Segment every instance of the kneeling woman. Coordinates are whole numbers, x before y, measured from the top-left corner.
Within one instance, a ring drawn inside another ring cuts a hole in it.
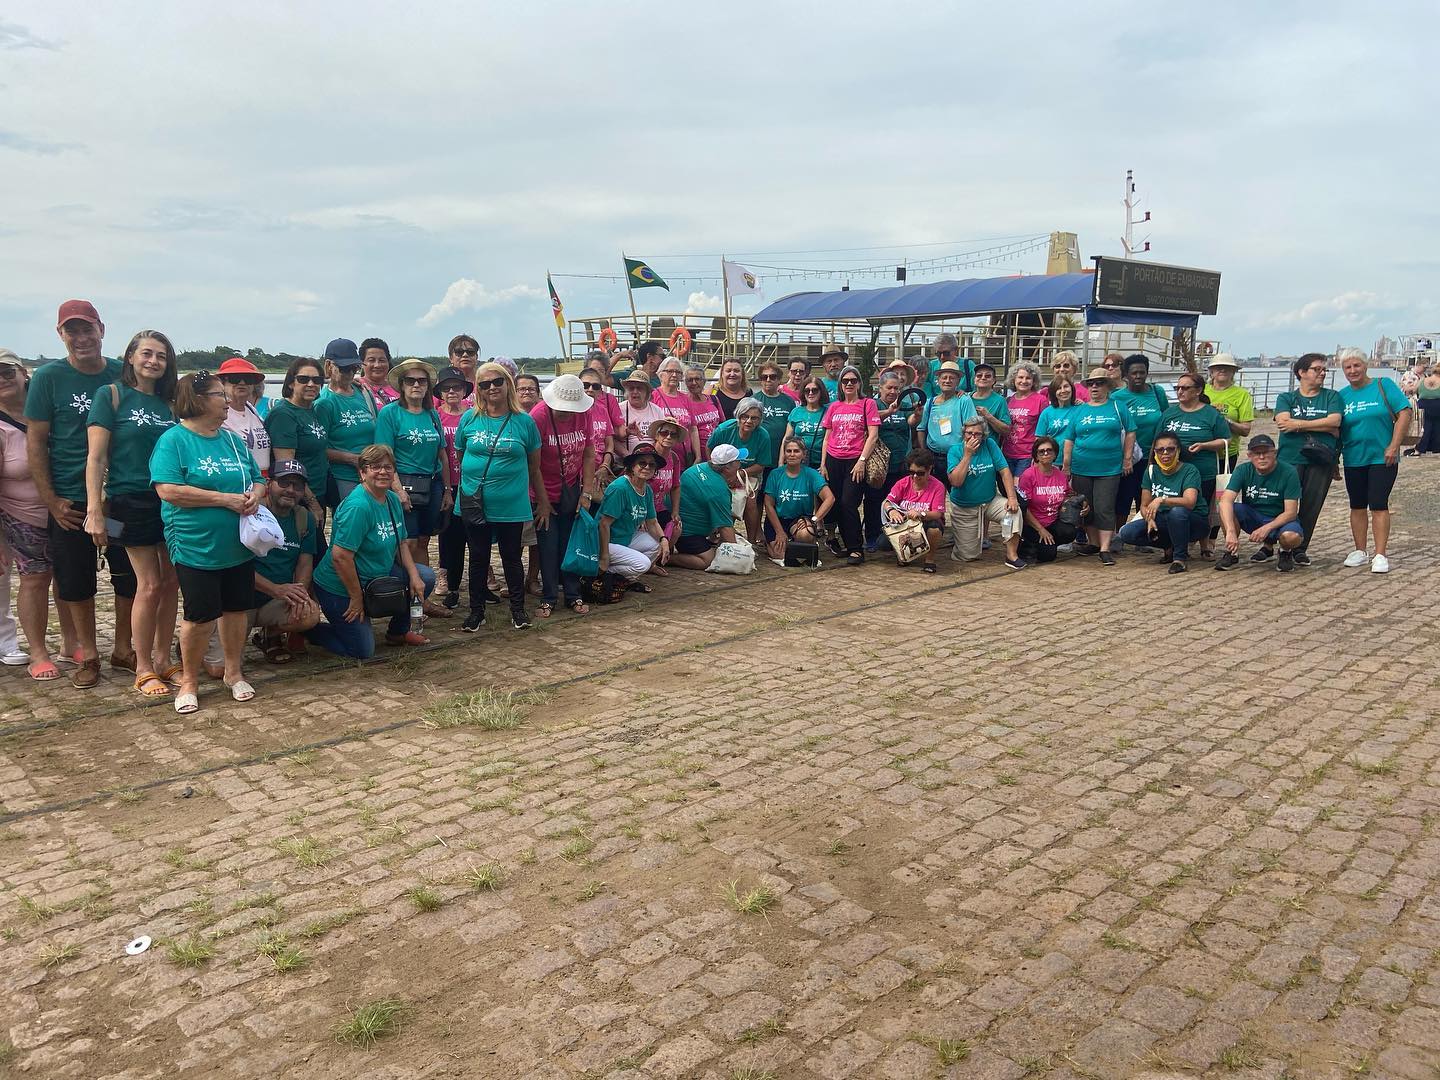
[[[1164,561],[1170,563],[1169,574],[1186,572],[1186,549],[1191,540],[1207,535],[1209,507],[1203,495],[1203,481],[1197,465],[1180,461],[1181,439],[1174,431],[1163,431],[1156,435],[1152,448],[1153,462],[1146,468],[1141,483],[1141,517],[1124,525],[1118,533],[1122,543],[1138,546],[1149,546],[1156,538],[1164,549]]]
[[[266,489],[257,464],[238,436],[220,429],[228,411],[227,396],[216,376],[203,371],[179,380],[174,411],[180,422],[162,433],[149,459],[149,474],[160,500],[167,549],[179,581],[183,604],[180,634],[182,673],[174,705],[176,713],[189,714],[198,710],[198,680],[210,632],[218,619],[224,656],[223,679],[236,701],[249,701],[256,693],[245,679],[241,667],[249,611],[254,597],[253,553],[240,542],[239,517],[255,514]]]
[[[930,548],[923,559],[923,570],[928,573],[936,573],[935,555],[940,546],[945,515],[946,492],[942,483],[932,475],[936,455],[927,449],[922,448],[911,451],[904,460],[909,474],[902,478],[892,487],[883,503],[882,510],[887,522],[896,523],[909,519],[922,522]]]
[[[341,501],[335,512],[330,545],[313,573],[314,594],[327,620],[309,631],[309,641],[338,655],[366,659],[374,653],[374,636],[364,599],[370,582],[390,575],[409,585],[405,608],[390,618],[385,641],[392,645],[424,645],[429,640],[411,628],[410,597],[428,597],[435,585],[434,571],[416,564],[406,540],[403,506],[392,487],[396,462],[390,447],[376,444],[365,447],[357,458],[359,484]]]
[[[1056,440],[1046,434],[1035,439],[1032,449],[1032,464],[1022,472],[1015,485],[1023,510],[1023,524],[1019,550],[1022,558],[1040,563],[1050,563],[1056,560],[1059,546],[1072,543],[1076,535],[1076,526],[1060,520],[1061,510],[1070,493],[1069,477],[1057,466],[1059,446]]]
[[[834,506],[834,495],[818,470],[807,464],[808,451],[803,439],[791,436],[783,439],[779,466],[770,472],[764,486],[765,530],[769,553],[774,558],[783,560],[789,539],[804,543],[815,543],[822,534],[824,520]]]
[[[653,588],[639,580],[658,561],[662,566],[670,560],[670,542],[656,519],[655,500],[648,482],[665,462],[650,443],[641,443],[623,458],[625,473],[606,487],[599,518],[599,568],[604,578],[602,600],[607,603],[619,600],[626,588],[647,594]]]

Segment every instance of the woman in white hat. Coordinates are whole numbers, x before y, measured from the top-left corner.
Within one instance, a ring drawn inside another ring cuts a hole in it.
[[[594,429],[589,413],[596,404],[578,376],[563,373],[541,389],[541,401],[529,411],[540,435],[540,472],[552,511],[547,526],[536,529],[539,544],[542,600],[536,612],[541,619],[551,617],[563,590],[564,605],[577,614],[587,614],[589,609],[583,600],[579,576],[561,571],[561,565],[579,508],[590,509],[595,472]]]
[[[403,507],[407,542],[415,565],[429,565],[430,538],[438,533],[442,522],[453,506],[453,490],[450,480],[443,428],[432,397],[437,375],[431,365],[417,358],[403,360],[388,371],[387,379],[399,397],[379,410],[375,423],[374,443],[391,448],[397,464],[391,485]],[[450,609],[435,600],[426,600],[425,613],[433,617],[450,617]]]

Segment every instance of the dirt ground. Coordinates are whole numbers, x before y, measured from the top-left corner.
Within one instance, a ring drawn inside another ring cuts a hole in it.
[[[142,1077],[905,1078],[1440,1078],[1440,737],[1434,729],[1440,686],[1425,657],[1435,631],[1428,598],[1440,585],[1440,464],[1404,463],[1389,577],[1339,567],[1349,546],[1338,484],[1307,569],[1280,576],[1268,565],[1172,577],[1143,554],[1005,572],[998,550],[930,577],[877,558],[861,569],[777,570],[729,580],[677,571],[647,596],[517,633],[496,622],[474,637],[431,622],[437,645],[362,666],[312,658],[278,669],[251,657],[257,699],[239,706],[208,686],[196,717],[141,705],[119,679],[88,695],[0,671],[0,1074],[137,1080]],[[152,947],[129,957],[125,944],[143,933]]]

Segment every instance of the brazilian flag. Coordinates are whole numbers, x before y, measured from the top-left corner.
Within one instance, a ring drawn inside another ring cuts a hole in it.
[[[668,291],[668,284],[644,262],[625,258],[624,262],[627,276],[627,282],[630,289],[634,289],[650,287],[659,287]]]

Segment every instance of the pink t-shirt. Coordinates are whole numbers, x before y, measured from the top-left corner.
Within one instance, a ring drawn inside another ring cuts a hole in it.
[[[624,440],[626,453],[632,450],[643,441],[648,441],[649,426],[657,420],[665,418],[667,414],[653,402],[648,404],[642,409],[636,409],[627,402],[621,402],[620,407],[622,422],[617,432]],[[635,434],[629,431],[631,424],[635,426]]]
[[[782,393],[788,396],[798,404],[801,402],[801,397],[799,392],[786,385],[782,385],[780,389]]]
[[[703,454],[710,436],[724,419],[720,406],[714,396],[709,394],[702,394],[701,398],[698,402],[687,396],[686,406],[690,413],[693,424],[697,427]]]
[[[651,400],[666,416],[682,426],[685,430],[679,441],[682,446],[689,446],[689,434],[694,422],[689,406],[689,397],[682,391],[671,395],[657,389],[652,391]]]
[[[361,379],[357,385],[362,386],[370,392],[376,404],[377,410],[399,399],[399,393],[387,383],[375,386]]]
[[[459,414],[450,414],[442,408],[438,410],[445,445],[448,468],[449,481],[453,489],[458,486],[460,477],[460,455],[456,453],[455,442],[456,433],[463,416],[463,412]]]
[[[829,431],[828,454],[838,459],[851,460],[859,458],[864,447],[869,426],[878,426],[880,422],[876,403],[873,398],[865,397],[853,402],[836,401],[829,405],[822,423],[822,428]]]
[[[1074,384],[1074,389],[1076,400],[1083,402],[1088,402],[1092,399],[1089,390],[1082,382],[1076,381]]]
[[[10,424],[0,421],[0,509],[13,519],[38,528],[46,527],[49,509],[40,500],[28,463],[25,434]]]
[[[582,476],[584,456],[591,444],[592,426],[588,413],[597,411],[598,403],[585,413],[553,411],[542,400],[532,408],[529,415],[537,427],[540,437],[539,465],[547,496],[553,504],[559,499],[564,485],[577,483]]]
[[[927,478],[924,486],[917,488],[913,477],[906,475],[895,484],[886,498],[893,505],[906,512],[917,510],[927,514],[944,512],[945,489],[942,483],[932,475]]]
[[[671,491],[678,486],[680,477],[685,467],[678,453],[672,449],[668,454],[665,466],[655,472],[649,485],[654,496],[655,503],[658,508],[670,505],[669,499]]]
[[[1023,472],[1017,482],[1017,491],[1021,501],[1039,523],[1048,527],[1056,521],[1061,507],[1069,493],[1069,480],[1061,469],[1052,469],[1048,476],[1042,473],[1039,466],[1032,465]]]
[[[1050,402],[1044,392],[1033,392],[1026,395],[1012,395],[1007,402],[1011,418],[1011,428],[1002,446],[1003,453],[1009,459],[1029,458],[1033,450],[1036,426],[1040,413]]]
[[[602,392],[596,399],[595,405],[584,415],[590,419],[591,427],[591,444],[594,449],[597,470],[602,465],[604,455],[608,448],[608,438],[622,427],[619,404],[615,396],[607,392]]]

